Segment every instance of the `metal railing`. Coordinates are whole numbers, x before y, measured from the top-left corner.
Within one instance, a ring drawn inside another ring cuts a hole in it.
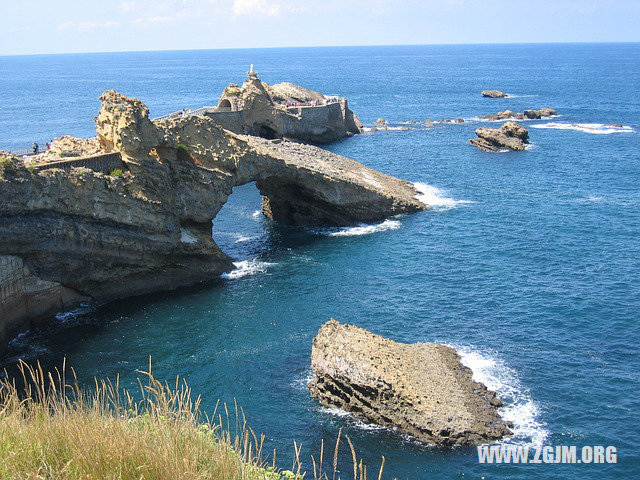
[[[201,115],[207,113],[213,112],[217,110],[217,108],[213,106],[205,106],[194,109],[183,109],[179,111],[174,112],[158,117],[152,118],[153,121],[160,121],[170,119],[182,118],[188,116],[197,115]]]

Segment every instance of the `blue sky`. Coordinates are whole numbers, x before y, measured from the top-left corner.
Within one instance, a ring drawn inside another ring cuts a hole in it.
[[[4,25],[0,31],[0,55],[79,52],[307,46],[460,43],[598,42],[640,41],[640,0],[481,0],[293,0],[122,0],[118,1],[66,0],[0,0],[0,12]]]

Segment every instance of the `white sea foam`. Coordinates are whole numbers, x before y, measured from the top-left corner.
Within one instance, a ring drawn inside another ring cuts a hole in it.
[[[433,208],[446,209],[454,208],[460,205],[473,203],[472,201],[464,200],[456,200],[448,196],[445,190],[440,189],[434,186],[423,183],[417,182],[412,185],[419,193],[414,197],[419,201]]]
[[[587,195],[582,199],[582,203],[599,203],[603,201],[605,197],[593,195]]]
[[[595,134],[633,133],[635,132],[633,128],[629,126],[615,126],[611,124],[591,123],[572,123],[550,122],[547,123],[532,125],[531,128],[544,129],[577,130],[584,133]]]
[[[252,218],[257,219],[259,219],[262,213],[262,211],[261,210],[257,210],[252,213]]]
[[[363,224],[351,227],[344,227],[337,229],[326,229],[321,232],[329,236],[339,237],[344,236],[358,236],[398,229],[402,226],[400,221],[388,219],[380,223],[369,225]]]
[[[236,262],[234,262],[235,269],[229,272],[221,274],[221,278],[228,279],[235,279],[250,275],[253,275],[266,272],[268,268],[276,264],[273,263],[263,262],[256,259],[252,259]]]
[[[514,435],[503,442],[507,443],[542,445],[549,434],[544,425],[539,419],[540,411],[539,407],[531,398],[526,388],[523,387],[516,372],[501,361],[488,354],[479,352],[468,347],[453,346],[461,356],[461,362],[473,371],[473,379],[484,384],[489,389],[495,391],[504,404],[499,410],[501,417],[514,423],[513,429]]]
[[[68,311],[62,312],[55,315],[55,319],[63,323],[68,322],[80,316],[82,316],[92,312],[96,310],[96,305],[82,304],[80,306]]]
[[[248,236],[240,234],[237,234],[236,237],[235,243],[242,243],[254,240],[258,238],[259,237],[253,236]]]

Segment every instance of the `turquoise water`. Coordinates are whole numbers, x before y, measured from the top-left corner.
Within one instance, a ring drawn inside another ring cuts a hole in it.
[[[368,464],[376,467],[382,454],[387,457],[387,475],[401,479],[488,478],[632,478],[640,476],[640,363],[638,354],[640,294],[640,45],[507,45],[287,49],[0,57],[0,148],[22,148],[64,134],[91,136],[100,92],[111,87],[146,101],[153,117],[182,108],[213,104],[227,82],[239,82],[252,62],[265,82],[293,81],[329,94],[345,95],[367,126],[382,116],[397,128],[404,122],[463,117],[466,123],[367,133],[327,147],[383,171],[419,183],[435,209],[358,229],[303,230],[274,224],[257,214],[261,200],[253,184],[237,188],[212,227],[215,240],[238,261],[239,269],[230,275],[195,287],[131,299],[61,317],[50,329],[30,332],[13,343],[10,361],[21,355],[57,366],[65,355],[83,382],[118,374],[130,385],[151,354],[160,378],[185,377],[208,406],[238,398],[255,430],[264,432],[287,466],[295,438],[307,454],[318,453],[321,439],[331,441],[343,426]],[[474,449],[439,450],[320,408],[306,391],[312,337],[330,316],[405,342],[437,341],[458,347],[478,378],[497,388],[507,404],[503,414],[515,422],[517,443],[561,445],[616,445],[618,465],[479,466]],[[527,122],[533,146],[525,152],[487,154],[465,144],[480,124],[472,118],[508,108],[515,111],[546,106],[558,108],[560,117]],[[478,93],[485,88],[498,88],[514,95],[504,100],[483,99]],[[627,128],[613,130],[603,125],[616,122]],[[351,465],[345,450],[345,471]]]

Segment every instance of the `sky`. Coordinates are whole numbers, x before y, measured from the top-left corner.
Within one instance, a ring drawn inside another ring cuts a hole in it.
[[[339,0],[92,0],[0,0],[0,17],[4,26],[0,31],[0,55],[121,51],[280,47],[305,46],[490,43],[600,42],[640,42],[640,0]]]

